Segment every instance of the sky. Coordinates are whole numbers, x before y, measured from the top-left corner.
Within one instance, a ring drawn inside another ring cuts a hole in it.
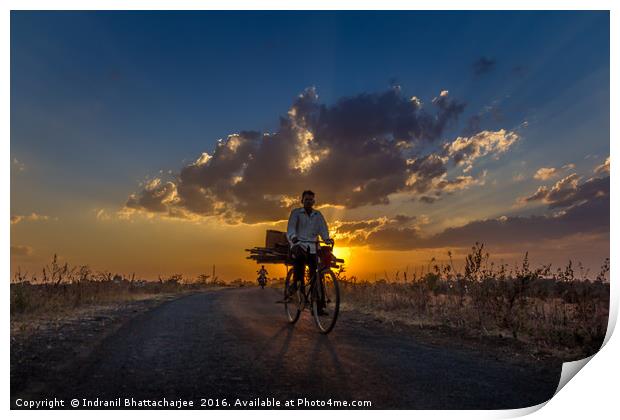
[[[265,229],[284,229],[290,210],[298,206],[301,191],[311,189],[336,241],[336,253],[346,259],[347,274],[369,279],[394,276],[395,271],[420,272],[432,257],[444,262],[450,250],[458,267],[474,242],[483,242],[495,261],[513,265],[527,252],[532,263],[562,266],[572,260],[595,272],[609,253],[609,12],[319,12],[111,11],[107,12],[11,11],[11,269],[37,273],[56,253],[62,261],[149,279],[181,272],[189,277],[215,270],[221,279],[255,278],[256,265],[246,259],[246,248],[264,245]],[[270,274],[282,277],[285,267],[269,266]]]

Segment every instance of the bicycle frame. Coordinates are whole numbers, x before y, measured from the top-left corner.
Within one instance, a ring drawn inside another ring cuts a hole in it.
[[[329,248],[329,254],[325,253],[327,249],[320,248],[320,244],[317,240],[317,253],[312,255],[317,258],[315,271],[309,273],[309,278],[306,285],[305,274],[301,279],[293,278],[294,270],[288,270],[285,286],[284,295],[285,310],[289,323],[295,324],[304,310],[310,308],[316,325],[322,334],[328,334],[333,328],[338,316],[340,299],[337,278],[331,270],[334,261],[339,262],[332,253],[333,245]],[[297,297],[296,302],[292,304],[290,292],[291,286],[295,282],[297,287],[292,289]],[[323,279],[331,276],[329,294]]]
[[[302,285],[298,285],[302,291],[302,294],[304,298],[304,307],[312,301],[309,299],[312,295],[313,290],[318,282],[317,278],[318,279],[321,272],[330,268],[328,267],[324,267],[319,257],[318,253],[320,245],[320,241],[315,241],[315,248],[317,252],[314,254],[306,254],[309,255],[314,255],[314,258],[316,258],[316,262],[315,266],[316,268],[315,272],[310,274],[308,289],[306,290],[303,277],[301,280]],[[330,246],[330,249],[333,249],[333,246]],[[294,280],[297,281],[297,279]]]

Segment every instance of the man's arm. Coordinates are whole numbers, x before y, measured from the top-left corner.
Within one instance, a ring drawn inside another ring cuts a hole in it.
[[[290,215],[288,222],[287,231],[287,238],[291,246],[295,244],[298,241],[296,236],[297,234],[296,230],[297,224],[297,213],[294,209]]]
[[[319,233],[324,242],[329,243],[333,243],[333,242],[329,235],[329,232],[327,224],[322,214],[323,213],[319,213],[320,217],[319,229]]]

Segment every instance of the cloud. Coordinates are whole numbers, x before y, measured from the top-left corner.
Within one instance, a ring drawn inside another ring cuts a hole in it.
[[[458,247],[470,246],[476,241],[495,246],[503,245],[511,248],[517,244],[520,252],[525,244],[534,244],[547,240],[559,239],[577,234],[604,234],[609,232],[609,196],[595,198],[582,204],[571,207],[557,215],[540,215],[525,217],[516,216],[474,221],[460,227],[452,227],[429,237],[423,237],[417,228],[396,229],[388,227],[384,229],[377,229],[367,235],[363,244],[368,245],[371,249],[394,250],[407,250],[423,248]]]
[[[483,131],[469,137],[459,137],[452,142],[447,144],[444,148],[445,155],[454,161],[455,164],[465,167],[464,172],[470,171],[475,160],[485,156],[490,155],[497,159],[502,154],[508,151],[511,146],[519,140],[519,135],[515,132],[501,129],[497,131]]]
[[[407,188],[418,193],[425,193],[433,189],[439,179],[443,179],[447,172],[447,165],[449,158],[433,153],[426,156],[421,157],[417,159],[410,159],[407,163],[410,175],[406,181]]]
[[[174,204],[177,200],[177,192],[176,185],[172,182],[164,182],[159,178],[153,178],[147,182],[143,189],[138,195],[132,194],[127,201],[125,206],[130,209],[143,210],[150,212],[158,213],[167,212],[169,204]]]
[[[573,195],[577,192],[579,186],[579,182],[580,178],[577,174],[573,173],[558,181],[554,184],[552,188],[548,190],[542,200],[547,203],[552,204],[560,202],[563,202]]]
[[[391,250],[404,250],[413,249],[419,247],[423,242],[418,229],[412,228],[397,229],[395,228],[388,228],[375,231],[369,234],[366,240],[366,244],[372,249]]]
[[[605,161],[600,165],[595,168],[594,171],[595,174],[602,174],[606,173],[609,174],[610,172],[610,157],[607,157]]]
[[[473,71],[476,76],[480,76],[491,72],[495,67],[496,63],[495,59],[487,57],[481,57],[473,63]]]
[[[580,203],[593,200],[600,197],[609,197],[610,181],[609,176],[604,178],[591,178],[580,184],[571,182],[567,188],[556,191],[554,186],[544,201],[548,203],[550,208],[570,207]]]
[[[476,177],[469,175],[464,176],[462,175],[449,179],[445,171],[445,167],[442,167],[443,172],[439,174],[439,167],[436,173],[419,171],[411,175],[408,181],[408,185],[413,189],[420,193],[430,193],[426,195],[419,196],[420,201],[426,204],[431,204],[440,199],[443,193],[449,194],[475,186],[484,185],[487,172],[485,169]]]
[[[412,231],[418,231],[420,225],[427,224],[429,219],[424,215],[416,216],[410,215],[398,214],[392,217],[383,217],[371,219],[354,221],[334,221],[332,228],[335,239],[344,246],[362,246],[366,244],[368,236],[372,234],[383,230]]]
[[[609,198],[601,198],[570,209],[558,217],[550,216],[508,217],[501,219],[496,219],[473,222],[462,227],[447,229],[429,240],[431,246],[470,245],[473,239],[495,244],[530,243],[541,240],[554,239],[578,233],[603,233],[609,231]]]
[[[458,176],[453,179],[449,180],[442,180],[437,183],[437,189],[443,192],[450,193],[455,191],[467,189],[475,185],[484,185],[487,172],[486,169],[479,178],[475,178],[471,176]]]
[[[107,210],[102,208],[103,209],[96,209],[94,210],[96,219],[99,221],[106,221],[111,220],[112,217],[111,216],[108,212]]]
[[[534,179],[541,180],[546,180],[554,178],[560,176],[561,171],[567,171],[575,169],[575,165],[571,163],[564,165],[559,169],[552,167],[546,168],[548,167],[543,167],[537,170],[533,177]]]
[[[482,113],[475,115],[469,117],[466,127],[463,130],[463,134],[468,135],[466,136],[472,135],[480,131],[481,131],[481,124],[483,120],[484,115]]]
[[[20,222],[32,221],[36,222],[37,221],[46,221],[50,219],[49,216],[43,215],[38,214],[33,212],[29,215],[11,215],[11,223],[12,225],[22,223]]]
[[[415,216],[409,215],[398,214],[391,219],[389,219],[388,223],[401,227],[404,227],[409,226],[417,222],[419,217]]]
[[[379,219],[374,219],[372,220],[355,221],[343,222],[336,222],[336,230],[338,234],[346,234],[353,233],[357,231],[369,231],[383,224],[383,220]]]
[[[290,205],[296,202],[299,192],[311,185],[317,192],[322,203],[345,206],[351,208],[366,205],[389,203],[388,195],[403,190],[408,174],[405,151],[413,144],[436,141],[448,125],[455,120],[464,108],[463,104],[451,99],[446,90],[433,100],[430,110],[423,109],[420,101],[407,99],[396,90],[373,94],[365,94],[342,99],[333,106],[320,105],[315,89],[307,89],[295,100],[286,117],[281,118],[279,130],[275,133],[241,132],[219,142],[212,153],[203,153],[196,161],[182,169],[176,179],[165,182],[158,178],[152,180],[139,192],[130,196],[125,205],[126,209],[155,213],[169,213],[172,207],[203,216],[219,216],[229,222],[242,221],[248,223],[279,220],[287,217]]]
[[[317,203],[351,209],[363,206],[388,204],[392,193],[409,193],[413,199],[417,196],[434,196],[481,184],[482,177],[470,175],[448,178],[448,168],[456,164],[456,147],[463,142],[460,160],[468,164],[467,171],[471,171],[475,160],[488,154],[496,156],[508,149],[518,137],[516,133],[500,130],[496,132],[485,131],[468,138],[459,138],[455,145],[439,143],[445,132],[463,112],[465,104],[451,98],[447,90],[443,90],[425,107],[419,98],[404,96],[400,88],[343,98],[331,106],[320,103],[315,88],[308,88],[295,99],[286,116],[280,118],[279,128],[273,133],[246,131],[232,134],[217,143],[214,150],[204,153],[169,179],[153,178],[135,194],[130,195],[121,213],[129,216],[138,212],[167,217],[216,217],[227,223],[250,223],[273,222],[286,219],[292,206],[298,205],[300,192],[308,188],[317,192]]]
[[[525,244],[534,244],[549,240],[557,240],[573,235],[593,235],[608,234],[610,210],[609,205],[609,177],[601,178],[591,178],[583,182],[575,173],[560,180],[550,187],[542,186],[533,194],[519,200],[526,201],[541,201],[547,204],[550,210],[549,214],[527,216],[503,216],[498,218],[473,221],[462,226],[450,227],[439,233],[428,236],[420,228],[428,221],[424,218],[397,216],[391,219],[383,218],[354,222],[347,222],[342,230],[338,225],[336,231],[348,246],[368,246],[372,249],[391,250],[407,250],[425,248],[456,247],[470,246],[475,241],[511,247],[517,244],[521,247]],[[395,223],[400,218],[410,223]]]
[[[419,200],[424,203],[427,204],[431,204],[440,199],[440,197],[438,196],[421,196]]]
[[[549,193],[549,189],[545,186],[539,186],[536,192],[529,196],[523,197],[518,198],[517,201],[519,203],[527,203],[535,201],[543,200],[548,194]]]
[[[533,177],[535,179],[542,180],[546,180],[554,177],[558,175],[558,171],[556,168],[550,167],[552,168],[546,168],[544,167],[537,170]]]
[[[470,136],[479,132],[482,131],[482,127],[483,123],[491,123],[498,124],[503,121],[504,117],[501,107],[502,102],[507,98],[495,99],[488,104],[482,107],[482,108],[477,114],[470,116],[465,127],[462,130],[463,135]],[[520,128],[526,128],[527,125],[521,124]]]
[[[10,248],[10,252],[12,256],[19,257],[28,256],[32,255],[34,251],[32,247],[24,245],[11,245]]]
[[[608,197],[610,188],[609,177],[597,178],[599,177],[590,178],[584,182],[580,182],[582,178],[573,173],[556,182],[551,188],[544,186],[540,186],[535,193],[529,196],[517,198],[517,202],[522,204],[531,202],[540,201],[547,204],[550,209],[564,208],[573,206],[602,197]]]
[[[448,180],[447,176],[449,166],[452,165],[461,168],[464,174],[469,174],[473,169],[476,161],[486,156],[491,156],[496,159],[509,150],[520,137],[516,132],[501,129],[497,131],[483,131],[469,137],[459,137],[453,141],[444,144],[441,151],[414,159],[408,159],[407,163],[410,174],[406,182],[408,189],[423,195],[419,198],[422,202],[430,204],[438,200],[442,193],[448,193],[469,188],[478,185],[484,185],[487,171],[482,171],[477,177],[470,175],[460,175]]]

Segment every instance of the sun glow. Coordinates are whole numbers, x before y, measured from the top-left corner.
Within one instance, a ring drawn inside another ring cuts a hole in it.
[[[333,252],[334,255],[338,258],[344,259],[345,261],[345,266],[350,267],[352,262],[351,259],[352,255],[351,248],[347,247],[341,247],[335,246]]]

